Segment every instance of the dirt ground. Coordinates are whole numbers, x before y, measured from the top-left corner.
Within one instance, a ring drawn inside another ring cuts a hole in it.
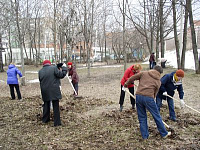
[[[200,115],[187,107],[183,110],[179,109],[179,103],[175,102],[177,117],[181,120],[178,122],[172,122],[168,120],[168,110],[165,100],[161,113],[164,121],[170,126],[173,133],[171,137],[167,139],[162,139],[158,132],[152,117],[148,114],[148,121],[150,136],[146,142],[142,140],[139,130],[139,123],[137,117],[137,112],[131,110],[130,100],[128,95],[126,95],[123,112],[119,112],[120,81],[123,74],[123,65],[118,64],[114,64],[110,66],[100,66],[97,64],[91,67],[90,77],[87,76],[88,74],[86,66],[78,64],[77,69],[80,78],[79,87],[79,92],[80,98],[76,99],[70,96],[73,92],[67,78],[62,79],[62,85],[63,97],[60,103],[62,126],[54,128],[52,121],[46,125],[41,122],[42,107],[42,103],[39,83],[29,83],[30,81],[38,78],[37,72],[41,67],[37,68],[30,66],[26,66],[26,86],[19,86],[23,97],[23,101],[10,100],[10,94],[8,85],[6,85],[6,72],[0,73],[0,105],[1,109],[0,120],[0,150],[3,149],[200,149]],[[192,70],[187,70],[183,81],[184,93],[184,99],[186,104],[199,111],[200,107],[199,101],[200,97],[199,89],[200,75],[196,75]],[[172,68],[168,67],[164,69],[164,74],[175,70]],[[148,65],[143,65],[144,70],[147,70]],[[175,97],[178,99],[177,91]]]

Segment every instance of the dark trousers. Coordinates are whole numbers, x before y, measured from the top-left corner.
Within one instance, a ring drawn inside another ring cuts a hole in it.
[[[59,100],[54,100],[52,101],[53,107],[54,122],[54,126],[62,125],[61,124],[60,115],[59,104]],[[44,101],[43,110],[43,115],[42,120],[45,124],[46,123],[50,121],[50,101]]]
[[[14,88],[15,88],[17,93],[18,99],[21,99],[21,95],[19,87],[19,84],[9,84],[11,97],[13,99],[15,99],[15,95]]]
[[[119,103],[121,105],[123,105],[125,96],[125,91],[122,90],[122,86],[123,87],[121,84],[121,91]],[[133,107],[135,107],[135,99],[134,98],[130,96],[130,100]],[[134,87],[130,87],[132,88],[128,88],[130,93],[133,95],[134,95]]]
[[[72,83],[75,90],[78,96],[78,82],[76,83]],[[75,91],[74,94],[75,96]]]

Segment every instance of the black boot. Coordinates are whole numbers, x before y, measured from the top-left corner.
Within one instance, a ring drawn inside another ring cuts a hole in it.
[[[123,109],[123,105],[120,105],[120,111],[121,113]]]

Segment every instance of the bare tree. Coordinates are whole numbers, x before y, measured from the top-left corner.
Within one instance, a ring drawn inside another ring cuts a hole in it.
[[[161,53],[161,58],[165,57],[164,56],[164,36],[163,21],[163,10],[164,4],[163,0],[160,0],[160,1],[159,5],[160,3],[159,12],[160,26],[160,39]]]
[[[176,12],[176,0],[172,0],[173,15],[173,19],[174,31],[174,36],[176,49],[177,63],[179,70],[181,68],[180,63],[180,51],[179,53],[180,50],[179,41],[177,33],[177,27]]]
[[[132,8],[130,3],[127,2],[128,10],[127,17],[132,23],[135,28],[141,35],[145,37],[145,42],[142,43],[148,46],[147,47],[149,51],[149,53],[153,53],[151,52],[154,51],[154,43],[156,43],[156,58],[158,58],[159,54],[159,43],[164,43],[164,39],[173,31],[173,26],[169,23],[168,22],[171,10],[171,6],[170,5],[165,7],[166,1],[158,0],[159,1],[153,0],[143,0],[141,1],[143,2],[139,1],[140,7],[138,8]],[[161,56],[164,57],[164,44],[160,44],[163,50],[163,53],[161,50]],[[160,27],[160,21],[162,21],[162,25]],[[164,30],[161,32],[159,31]]]
[[[20,50],[21,58],[22,72],[22,73],[24,77],[22,79],[22,85],[25,85],[25,72],[24,61],[23,46],[22,41],[23,43],[22,38],[20,26],[19,15],[19,1],[15,0],[14,3],[11,1],[13,7],[15,11],[16,16],[15,16],[17,29],[18,35],[18,39]]]
[[[181,58],[181,67],[184,71],[185,65],[185,56],[187,41],[187,37],[188,23],[188,15],[189,17],[188,10],[188,1],[186,1],[186,5],[184,6],[185,10],[185,15],[184,19],[185,17],[184,23],[184,27],[183,40],[183,44]],[[183,6],[183,3],[182,4]]]
[[[200,70],[199,66],[198,55],[197,47],[195,31],[194,26],[193,14],[192,9],[192,5],[191,0],[186,0],[187,2],[187,6],[189,14],[189,19],[191,32],[192,38],[192,45],[194,57],[195,65],[195,70],[197,74],[200,74]]]
[[[94,31],[93,33],[94,21],[94,11],[96,7],[95,6],[94,0],[88,1],[84,0],[82,4],[79,0],[79,5],[75,6],[77,7],[78,15],[80,22],[83,33],[84,41],[85,42],[84,46],[86,46],[87,52],[87,61],[88,73],[88,77],[90,77],[90,61],[92,47],[93,41]]]
[[[55,62],[57,62],[57,30],[56,21],[56,17],[57,13],[56,15],[57,11],[57,7],[56,3],[57,5],[57,0],[54,0],[53,2],[54,6],[53,4],[54,8],[53,6],[54,13],[53,28],[53,34],[54,44],[54,48]]]

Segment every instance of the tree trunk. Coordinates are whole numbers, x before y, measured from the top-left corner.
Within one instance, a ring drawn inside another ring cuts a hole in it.
[[[3,49],[2,44],[2,34],[0,34],[0,72],[4,72],[3,65],[3,60],[2,53]]]
[[[36,67],[38,67],[38,64],[40,60],[40,37],[41,39],[40,30],[40,18],[38,18],[38,52],[36,56],[37,56],[36,61]]]
[[[181,68],[180,63],[180,58],[179,47],[180,49],[179,42],[177,32],[177,26],[176,11],[176,0],[173,0],[172,2],[173,16],[173,20],[174,32],[175,44],[176,50],[177,60],[177,64],[179,70]]]
[[[187,0],[188,2],[189,19],[191,31],[192,41],[192,45],[194,57],[195,65],[195,70],[197,74],[200,74],[199,64],[198,57],[197,45],[196,40],[195,30],[194,25],[193,16],[192,7],[191,0]]]
[[[28,59],[28,55],[26,49],[24,36],[22,37],[23,41],[22,40],[23,44],[23,46],[25,53],[27,61]]]
[[[11,30],[10,32],[11,28],[10,30],[10,24],[9,27],[8,38],[8,42],[10,53],[9,57],[10,55],[9,60],[9,65],[12,61],[12,53],[11,40]]]
[[[125,44],[125,40],[126,42],[125,37],[125,0],[123,0],[123,45],[124,59],[124,73],[126,71],[127,67],[127,54]]]
[[[19,2],[16,1],[18,0],[15,0],[15,6],[16,20],[17,27],[18,37],[19,44],[20,48],[21,60],[22,70],[22,74],[24,77],[22,79],[22,83],[21,83],[24,87],[25,85],[25,75],[24,60],[24,56],[23,51],[22,40],[20,28],[19,19]]]
[[[164,58],[164,35],[163,20],[163,4],[164,6],[163,0],[160,0],[160,11],[159,15],[160,19],[160,39],[161,53],[161,58]]]
[[[160,40],[159,35],[160,31],[159,24],[160,26],[159,16],[159,12],[157,15],[158,19],[157,17],[157,25],[156,38],[156,62],[158,60],[159,56],[159,38]]]
[[[187,2],[189,1],[186,1],[185,12],[184,28],[183,39],[183,47],[181,57],[181,67],[184,71],[185,67],[185,57],[187,42],[187,32],[188,24],[187,26],[188,22],[188,9],[187,4],[188,6]]]
[[[54,52],[55,58],[55,62],[57,62],[57,44],[56,40],[57,42],[56,31],[56,14],[57,16],[56,11],[56,0],[54,0],[54,14],[53,27],[53,33],[54,47]]]

